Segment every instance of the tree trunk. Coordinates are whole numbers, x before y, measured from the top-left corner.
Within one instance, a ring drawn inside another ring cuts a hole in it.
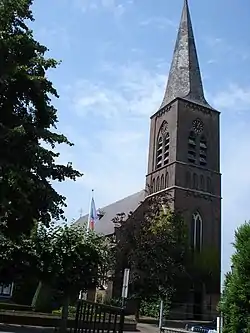
[[[66,333],[67,331],[68,314],[69,310],[69,296],[67,296],[69,295],[65,296],[62,309],[61,323],[60,326],[60,333]]]
[[[51,313],[52,309],[52,297],[53,291],[49,286],[44,283],[40,281],[37,288],[34,296],[32,302],[32,306],[35,310],[36,311],[40,312]]]
[[[37,287],[36,291],[33,297],[31,306],[34,308],[36,308],[37,300],[42,287],[42,283],[40,280],[39,283]]]

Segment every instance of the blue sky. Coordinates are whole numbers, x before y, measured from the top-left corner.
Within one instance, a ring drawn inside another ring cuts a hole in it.
[[[96,205],[100,207],[140,190],[144,187],[147,164],[149,129],[149,116],[155,112],[162,99],[183,4],[183,0],[45,0],[35,1],[33,8],[36,21],[32,25],[36,37],[50,49],[48,55],[63,61],[58,69],[52,71],[49,75],[60,95],[60,99],[54,103],[58,107],[59,121],[58,129],[69,137],[75,144],[74,148],[60,147],[61,156],[60,160],[64,162],[72,161],[75,167],[84,173],[83,177],[76,182],[67,182],[56,186],[67,198],[66,216],[69,220],[79,217],[81,209],[87,213],[92,188],[94,188]],[[250,218],[250,174],[248,170],[250,159],[248,144],[250,140],[250,83],[249,79],[250,41],[248,17],[250,12],[250,0],[215,0],[205,1],[189,0],[190,9],[207,100],[216,108],[221,111],[221,170],[223,174],[223,227],[224,269],[228,268],[228,259],[231,253],[231,244],[235,228],[241,223]]]

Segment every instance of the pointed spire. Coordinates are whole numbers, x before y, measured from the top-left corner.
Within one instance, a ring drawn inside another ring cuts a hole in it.
[[[211,108],[205,99],[204,95],[202,82],[198,59],[196,49],[190,14],[187,0],[184,0],[184,4],[177,38],[175,46],[174,53],[169,75],[166,91],[160,108],[162,108],[175,99],[175,98],[180,97],[205,106]]]

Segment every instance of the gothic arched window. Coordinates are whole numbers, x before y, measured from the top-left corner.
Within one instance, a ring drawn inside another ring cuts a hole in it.
[[[161,134],[158,138],[157,146],[156,159],[156,168],[160,168],[162,166],[163,152],[163,138]]]
[[[167,165],[169,162],[169,148],[170,140],[169,133],[167,132],[164,138],[164,165]]]
[[[156,192],[160,191],[160,178],[158,175],[156,182]]]
[[[206,166],[207,164],[207,142],[205,137],[203,135],[200,139],[199,156],[200,165],[202,166]]]
[[[158,136],[157,144],[156,157],[156,168],[159,168],[169,163],[169,149],[170,139],[168,129],[168,123],[165,121],[164,121],[161,126]]]
[[[186,188],[191,188],[191,174],[188,170],[186,173],[186,180],[185,178],[186,185],[185,183]]]
[[[193,176],[193,189],[198,189],[198,177],[196,173],[194,173]]]
[[[200,190],[204,191],[205,184],[204,183],[204,177],[202,174],[200,177]]]
[[[193,163],[197,162],[196,161],[196,144],[197,138],[194,132],[192,130],[189,135],[188,142],[188,162]]]
[[[169,174],[170,173],[166,172],[165,181],[165,188],[168,188],[169,186]]]
[[[165,188],[165,184],[164,175],[162,175],[161,178],[161,186],[160,184],[161,190]]]
[[[152,193],[155,193],[155,179],[153,179],[152,184]]]
[[[201,216],[197,210],[192,216],[192,231],[191,229],[192,235],[191,239],[192,241],[192,246],[193,250],[200,252],[202,247],[203,226],[203,222]]]
[[[207,177],[207,192],[212,193],[212,182],[210,177]]]

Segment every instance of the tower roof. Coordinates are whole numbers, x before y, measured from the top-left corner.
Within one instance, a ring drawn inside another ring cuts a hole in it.
[[[172,62],[169,74],[167,86],[163,100],[160,108],[162,108],[172,101],[177,97],[184,98],[188,100],[205,106],[211,108],[211,107],[207,102],[204,96],[203,87],[199,65],[195,43],[191,19],[187,0],[184,0],[184,5],[174,51]]]

